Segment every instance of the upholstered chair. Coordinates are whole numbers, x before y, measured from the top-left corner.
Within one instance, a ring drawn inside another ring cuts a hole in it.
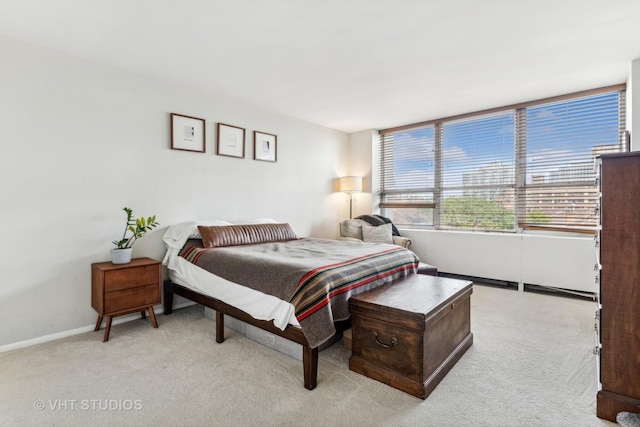
[[[410,238],[392,235],[392,224],[386,224],[375,226],[371,225],[365,221],[360,219],[343,220],[340,224],[340,240],[347,240],[380,243],[390,243],[409,248],[412,242]]]
[[[360,219],[350,219],[340,222],[340,240],[353,241],[359,241],[379,243],[388,243],[409,248],[412,242],[410,238],[399,236],[392,236],[392,224],[386,224],[375,226],[371,225],[365,221]],[[437,268],[424,262],[420,262],[416,273],[426,275],[437,276],[438,272]]]

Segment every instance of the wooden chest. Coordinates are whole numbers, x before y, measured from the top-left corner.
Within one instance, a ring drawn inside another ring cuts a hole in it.
[[[470,297],[472,293],[472,282],[454,279],[415,274],[407,278],[350,298],[350,309],[352,317],[352,355],[349,362],[350,369],[420,398],[425,399],[472,344],[473,338],[470,328]]]

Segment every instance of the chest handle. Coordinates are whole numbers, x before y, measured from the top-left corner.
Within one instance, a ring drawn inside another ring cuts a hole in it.
[[[378,340],[378,336],[377,332],[372,332],[372,336],[374,337],[376,343],[381,346],[385,348],[390,348],[397,344],[397,340],[396,337],[392,337],[391,339],[391,343],[389,344],[384,343]]]

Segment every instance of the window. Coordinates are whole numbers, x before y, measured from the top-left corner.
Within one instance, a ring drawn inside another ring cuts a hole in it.
[[[590,232],[596,224],[596,201],[594,158],[601,154],[628,150],[625,138],[624,85],[605,88],[473,114],[380,131],[380,206],[383,215],[391,217],[396,224],[425,225],[443,229],[514,231],[518,228]]]
[[[593,157],[602,154],[627,150],[623,136],[624,124],[624,92],[610,92],[592,96],[533,106],[522,112],[525,122],[521,128],[521,143],[519,147],[522,159],[521,174],[522,180],[518,222],[521,228],[534,228],[547,227],[589,229],[596,226],[596,212],[598,193],[594,184],[596,176]]]
[[[434,168],[435,164],[434,157],[435,151],[434,144],[435,140],[434,135],[435,127],[429,127],[394,133],[389,138],[381,137],[381,170],[384,199],[380,207],[391,211],[387,215],[392,216],[394,221],[399,224],[434,225]]]
[[[442,157],[441,202],[438,209],[440,228],[498,230],[514,230],[514,174],[515,162],[513,112],[496,115],[484,116],[467,120],[442,123]]]

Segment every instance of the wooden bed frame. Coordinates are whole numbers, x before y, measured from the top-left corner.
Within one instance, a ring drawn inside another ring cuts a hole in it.
[[[272,321],[259,320],[239,309],[210,296],[204,295],[166,279],[163,289],[163,294],[164,315],[172,314],[173,295],[176,294],[203,305],[216,311],[216,342],[220,343],[224,341],[224,314],[249,324],[302,345],[303,355],[304,383],[305,388],[311,390],[315,388],[317,384],[318,347],[312,348],[303,333],[301,328],[288,325],[284,331],[275,326]],[[340,333],[350,326],[350,321],[335,322],[336,332]]]

